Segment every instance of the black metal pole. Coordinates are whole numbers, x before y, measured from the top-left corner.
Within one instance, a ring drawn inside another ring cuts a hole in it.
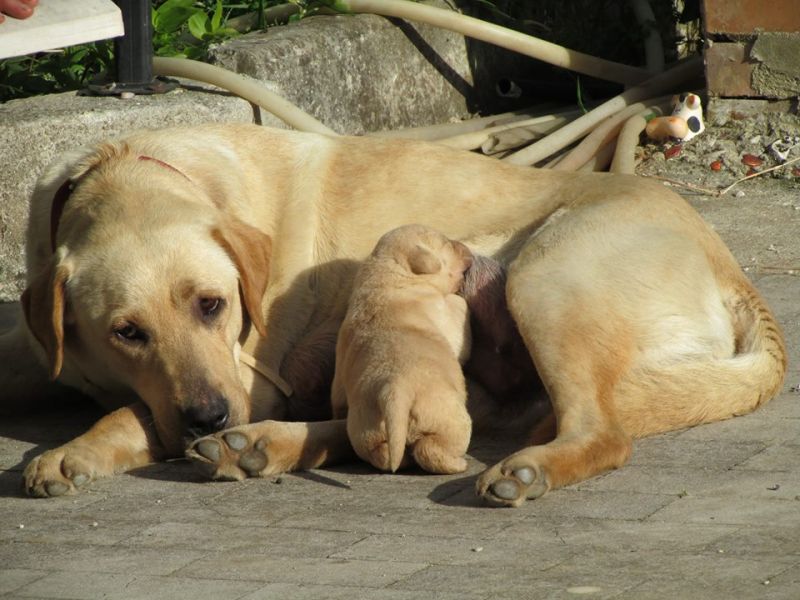
[[[115,4],[121,9],[125,35],[115,39],[115,73],[109,73],[104,77],[89,84],[84,92],[93,95],[114,95],[157,94],[164,93],[176,88],[178,83],[154,77],[152,63],[153,55],[151,9],[150,0],[114,0]]]
[[[151,8],[149,0],[113,0],[121,10],[125,32],[124,36],[115,39],[116,84],[133,92],[137,88],[145,88],[153,84],[152,59],[153,55],[152,38]]]

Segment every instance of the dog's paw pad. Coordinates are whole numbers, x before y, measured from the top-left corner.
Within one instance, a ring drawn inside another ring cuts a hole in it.
[[[492,506],[519,506],[526,499],[536,499],[548,491],[550,486],[544,473],[539,469],[532,467],[526,466],[516,469],[508,470],[495,467],[484,473],[478,480],[477,493]]]
[[[245,435],[237,432],[231,432],[223,434],[223,438],[230,449],[237,451],[242,451],[249,445],[250,441]]]
[[[47,451],[29,463],[23,474],[23,482],[26,493],[31,496],[38,497],[50,497],[61,496],[75,493],[77,489],[85,486],[93,480],[92,456],[83,453],[79,450],[65,448]]]
[[[245,453],[239,458],[238,465],[243,469],[252,475],[256,475],[264,469],[267,465],[267,456],[262,452],[254,449]]]
[[[202,439],[195,443],[192,447],[197,454],[206,459],[215,463],[219,462],[221,457],[221,448],[219,442],[213,438],[211,439]]]
[[[490,486],[489,489],[494,496],[502,500],[513,501],[519,498],[522,492],[520,485],[516,481],[509,479],[501,479]]]
[[[52,497],[59,496],[66,494],[70,491],[70,486],[64,483],[57,481],[53,481],[44,483],[44,488],[48,496]]]
[[[186,453],[187,457],[194,463],[205,476],[217,480],[241,480],[247,477],[257,477],[262,475],[269,463],[266,440],[259,438],[254,442],[244,433],[240,431],[226,431],[196,440],[189,448]]]
[[[72,482],[75,487],[81,487],[85,485],[91,481],[91,477],[84,473],[79,473],[72,476]]]

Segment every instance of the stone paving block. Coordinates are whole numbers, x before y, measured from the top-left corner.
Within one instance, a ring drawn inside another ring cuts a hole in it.
[[[483,565],[507,563],[513,557],[521,558],[529,554],[532,546],[531,536],[519,535],[512,537],[502,533],[490,538],[444,538],[415,535],[372,535],[336,554],[332,558],[375,560],[421,561],[434,565],[469,565],[479,568]],[[542,569],[558,564],[571,550],[557,539],[549,543],[535,542],[537,568]]]
[[[240,600],[372,600],[418,600],[420,597],[418,592],[383,588],[371,588],[325,585],[307,585],[276,583],[267,585],[252,593],[243,596]],[[437,590],[434,600],[485,600],[485,596],[481,594],[468,594]]]
[[[524,506],[526,513],[539,517],[565,516],[576,517],[621,519],[643,519],[671,502],[673,498],[667,495],[629,492],[598,492],[568,488],[544,496],[536,500],[526,502]]]
[[[489,536],[500,531],[512,523],[522,519],[526,511],[513,511],[457,508],[457,507],[423,510],[400,508],[389,510],[377,503],[373,509],[355,509],[344,506],[337,512],[311,510],[288,517],[282,522],[282,526],[303,529],[345,531],[356,531],[365,533],[378,534],[432,535],[448,538],[457,538],[462,536],[464,531],[470,531],[472,535],[480,537]]]
[[[726,556],[731,556],[746,560],[773,561],[777,563],[796,564],[800,558],[800,527],[785,527],[779,524],[775,524],[767,526],[763,525],[742,527],[733,532],[719,538],[707,546],[711,550],[723,551]],[[693,537],[697,526],[693,524],[691,532]]]
[[[693,586],[686,584],[686,580],[705,581],[713,585],[723,585],[733,590],[737,585],[758,584],[765,578],[783,571],[787,565],[776,566],[770,562],[741,559],[714,552],[701,554],[683,553],[666,556],[660,554],[659,547],[655,546],[649,550],[630,552],[592,552],[579,554],[542,574],[546,580],[567,582],[569,586],[599,587],[601,592],[614,591],[625,597],[636,598],[639,587],[647,581],[657,578],[676,582],[674,593],[662,592],[661,598],[706,598],[703,594],[695,592]],[[737,593],[727,598],[748,598]]]
[[[81,494],[44,499],[33,499],[25,495],[22,485],[21,473],[14,471],[0,472],[0,502],[2,502],[3,514],[13,514],[18,511],[35,515],[60,518],[68,518],[97,502],[102,501],[107,497],[89,490]]]
[[[48,570],[56,570],[91,573],[127,573],[136,572],[146,575],[166,575],[202,557],[204,553],[185,549],[176,550],[166,553],[157,549],[121,546],[89,545],[77,539],[74,544],[42,543],[14,542],[5,545],[0,552],[0,561],[7,568],[36,569],[46,565]]]
[[[364,538],[363,534],[346,532],[320,531],[310,535],[304,530],[262,526],[253,523],[249,526],[237,525],[217,521],[182,523],[165,522],[145,529],[125,542],[129,545],[167,549],[185,547],[191,547],[210,552],[235,551],[239,553],[249,552],[255,554],[273,557],[291,557],[324,558],[348,547]]]
[[[774,586],[781,588],[787,588],[795,592],[800,588],[800,562],[798,562],[785,569],[780,573],[770,578],[769,583],[764,585]]]
[[[500,541],[514,544],[527,542],[537,549],[543,544],[538,539],[545,539],[544,546],[557,542],[574,554],[593,553],[619,553],[649,551],[656,547],[662,556],[701,552],[715,542],[739,530],[739,526],[720,524],[693,524],[691,530],[691,535],[687,535],[686,528],[663,522],[553,517],[540,524],[540,519],[530,518],[520,526],[508,528],[496,537]],[[531,538],[529,525],[543,530],[540,536]]]
[[[421,598],[434,594],[436,590],[443,589],[465,593],[482,593],[488,598],[520,599],[561,598],[573,597],[566,591],[570,588],[596,587],[599,578],[560,573],[554,577],[550,573],[559,566],[544,570],[539,567],[537,553],[532,550],[529,554],[521,557],[510,557],[503,562],[478,565],[450,566],[432,566],[392,586],[396,589],[416,590]],[[610,598],[624,590],[626,584],[622,584],[620,574],[616,573],[612,576],[606,575],[607,580],[598,592],[588,597],[595,598]]]
[[[800,419],[796,423],[796,427],[780,427],[776,421],[780,419],[792,418],[781,413],[790,408],[789,403],[778,399],[757,412],[746,416],[700,426],[682,431],[677,437],[680,440],[693,440],[700,441],[713,440],[745,442],[760,442],[764,444],[770,444],[782,442],[796,442],[800,445]]]
[[[769,470],[778,470],[787,472],[800,474],[800,461],[797,460],[800,455],[800,444],[782,444],[768,447],[763,451],[736,466],[742,469]]]
[[[687,496],[672,503],[651,516],[649,520],[683,523],[723,523],[730,524],[771,526],[778,523],[787,528],[800,528],[800,500],[738,498],[732,503],[729,496],[715,496],[695,497]]]
[[[205,579],[200,580],[175,577],[152,577],[144,578],[125,575],[100,573],[89,576],[84,573],[72,573],[56,572],[15,592],[22,598],[39,595],[49,597],[82,600],[94,600],[101,598],[108,600],[151,600],[155,598],[167,598],[171,600],[215,600],[221,598],[238,598],[260,587],[261,583],[225,580]]]
[[[667,438],[660,436],[635,441],[633,452],[629,465],[671,466],[682,465],[689,467],[710,468],[731,468],[764,450],[765,444],[758,442],[741,442],[734,440],[705,440],[699,441],[677,437]]]
[[[680,577],[660,577],[651,579],[631,589],[616,597],[620,600],[662,600],[666,598],[700,598],[708,600],[755,599],[784,600],[796,600],[798,587],[781,581],[780,575],[760,580],[757,576],[746,580],[737,577],[731,578],[716,577],[706,578],[695,577],[691,575]],[[688,596],[687,590],[692,590]]]
[[[401,562],[306,558],[274,558],[263,554],[232,552],[210,554],[175,572],[175,576],[201,579],[214,577],[237,580],[255,580],[267,582],[304,584],[311,583],[337,586],[356,585],[364,587],[385,587],[404,577],[423,569],[426,565],[421,562]]]
[[[78,542],[85,544],[102,546],[116,544],[137,534],[142,528],[141,522],[115,519],[99,521],[89,515],[77,513],[62,515],[57,512],[42,513],[19,508],[3,513],[3,523],[0,527],[0,543],[20,542],[50,544],[70,544]],[[0,549],[0,557],[4,553]]]
[[[695,469],[641,466],[629,466],[579,484],[579,490],[644,492],[664,494],[677,498],[688,496],[708,495],[722,497],[728,494],[732,497],[766,498],[778,498],[791,499],[800,492],[800,480],[788,478],[785,471],[744,470],[739,468],[722,470],[714,469]],[[774,490],[776,484],[781,486]]]
[[[14,591],[23,586],[47,575],[47,571],[24,569],[14,569],[0,568],[0,594],[6,594]]]

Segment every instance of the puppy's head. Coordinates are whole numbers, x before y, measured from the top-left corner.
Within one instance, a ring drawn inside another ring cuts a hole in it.
[[[390,260],[409,275],[424,277],[425,281],[434,285],[444,293],[456,293],[461,287],[464,280],[464,274],[472,263],[472,252],[461,242],[451,240],[435,230],[421,225],[406,225],[390,231],[380,239],[372,256]]]
[[[83,184],[65,211],[59,235],[62,242],[48,265],[33,277],[21,299],[28,327],[44,349],[52,378],[58,377],[65,363],[96,393],[108,392],[109,396],[139,398],[151,409],[160,439],[170,454],[180,454],[188,439],[249,421],[249,399],[238,375],[238,341],[248,321],[263,334],[264,323],[261,305],[269,270],[270,238],[241,221],[221,217],[215,209],[201,207],[174,193],[144,194],[130,202],[87,197],[100,193],[127,193]]]

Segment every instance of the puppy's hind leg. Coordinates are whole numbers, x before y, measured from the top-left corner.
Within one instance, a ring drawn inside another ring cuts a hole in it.
[[[412,447],[413,458],[420,467],[429,472],[447,474],[464,472],[467,468],[467,462],[464,456],[467,450],[471,435],[471,421],[463,399],[453,391],[451,396],[427,397],[418,399],[411,411],[409,437]]]

